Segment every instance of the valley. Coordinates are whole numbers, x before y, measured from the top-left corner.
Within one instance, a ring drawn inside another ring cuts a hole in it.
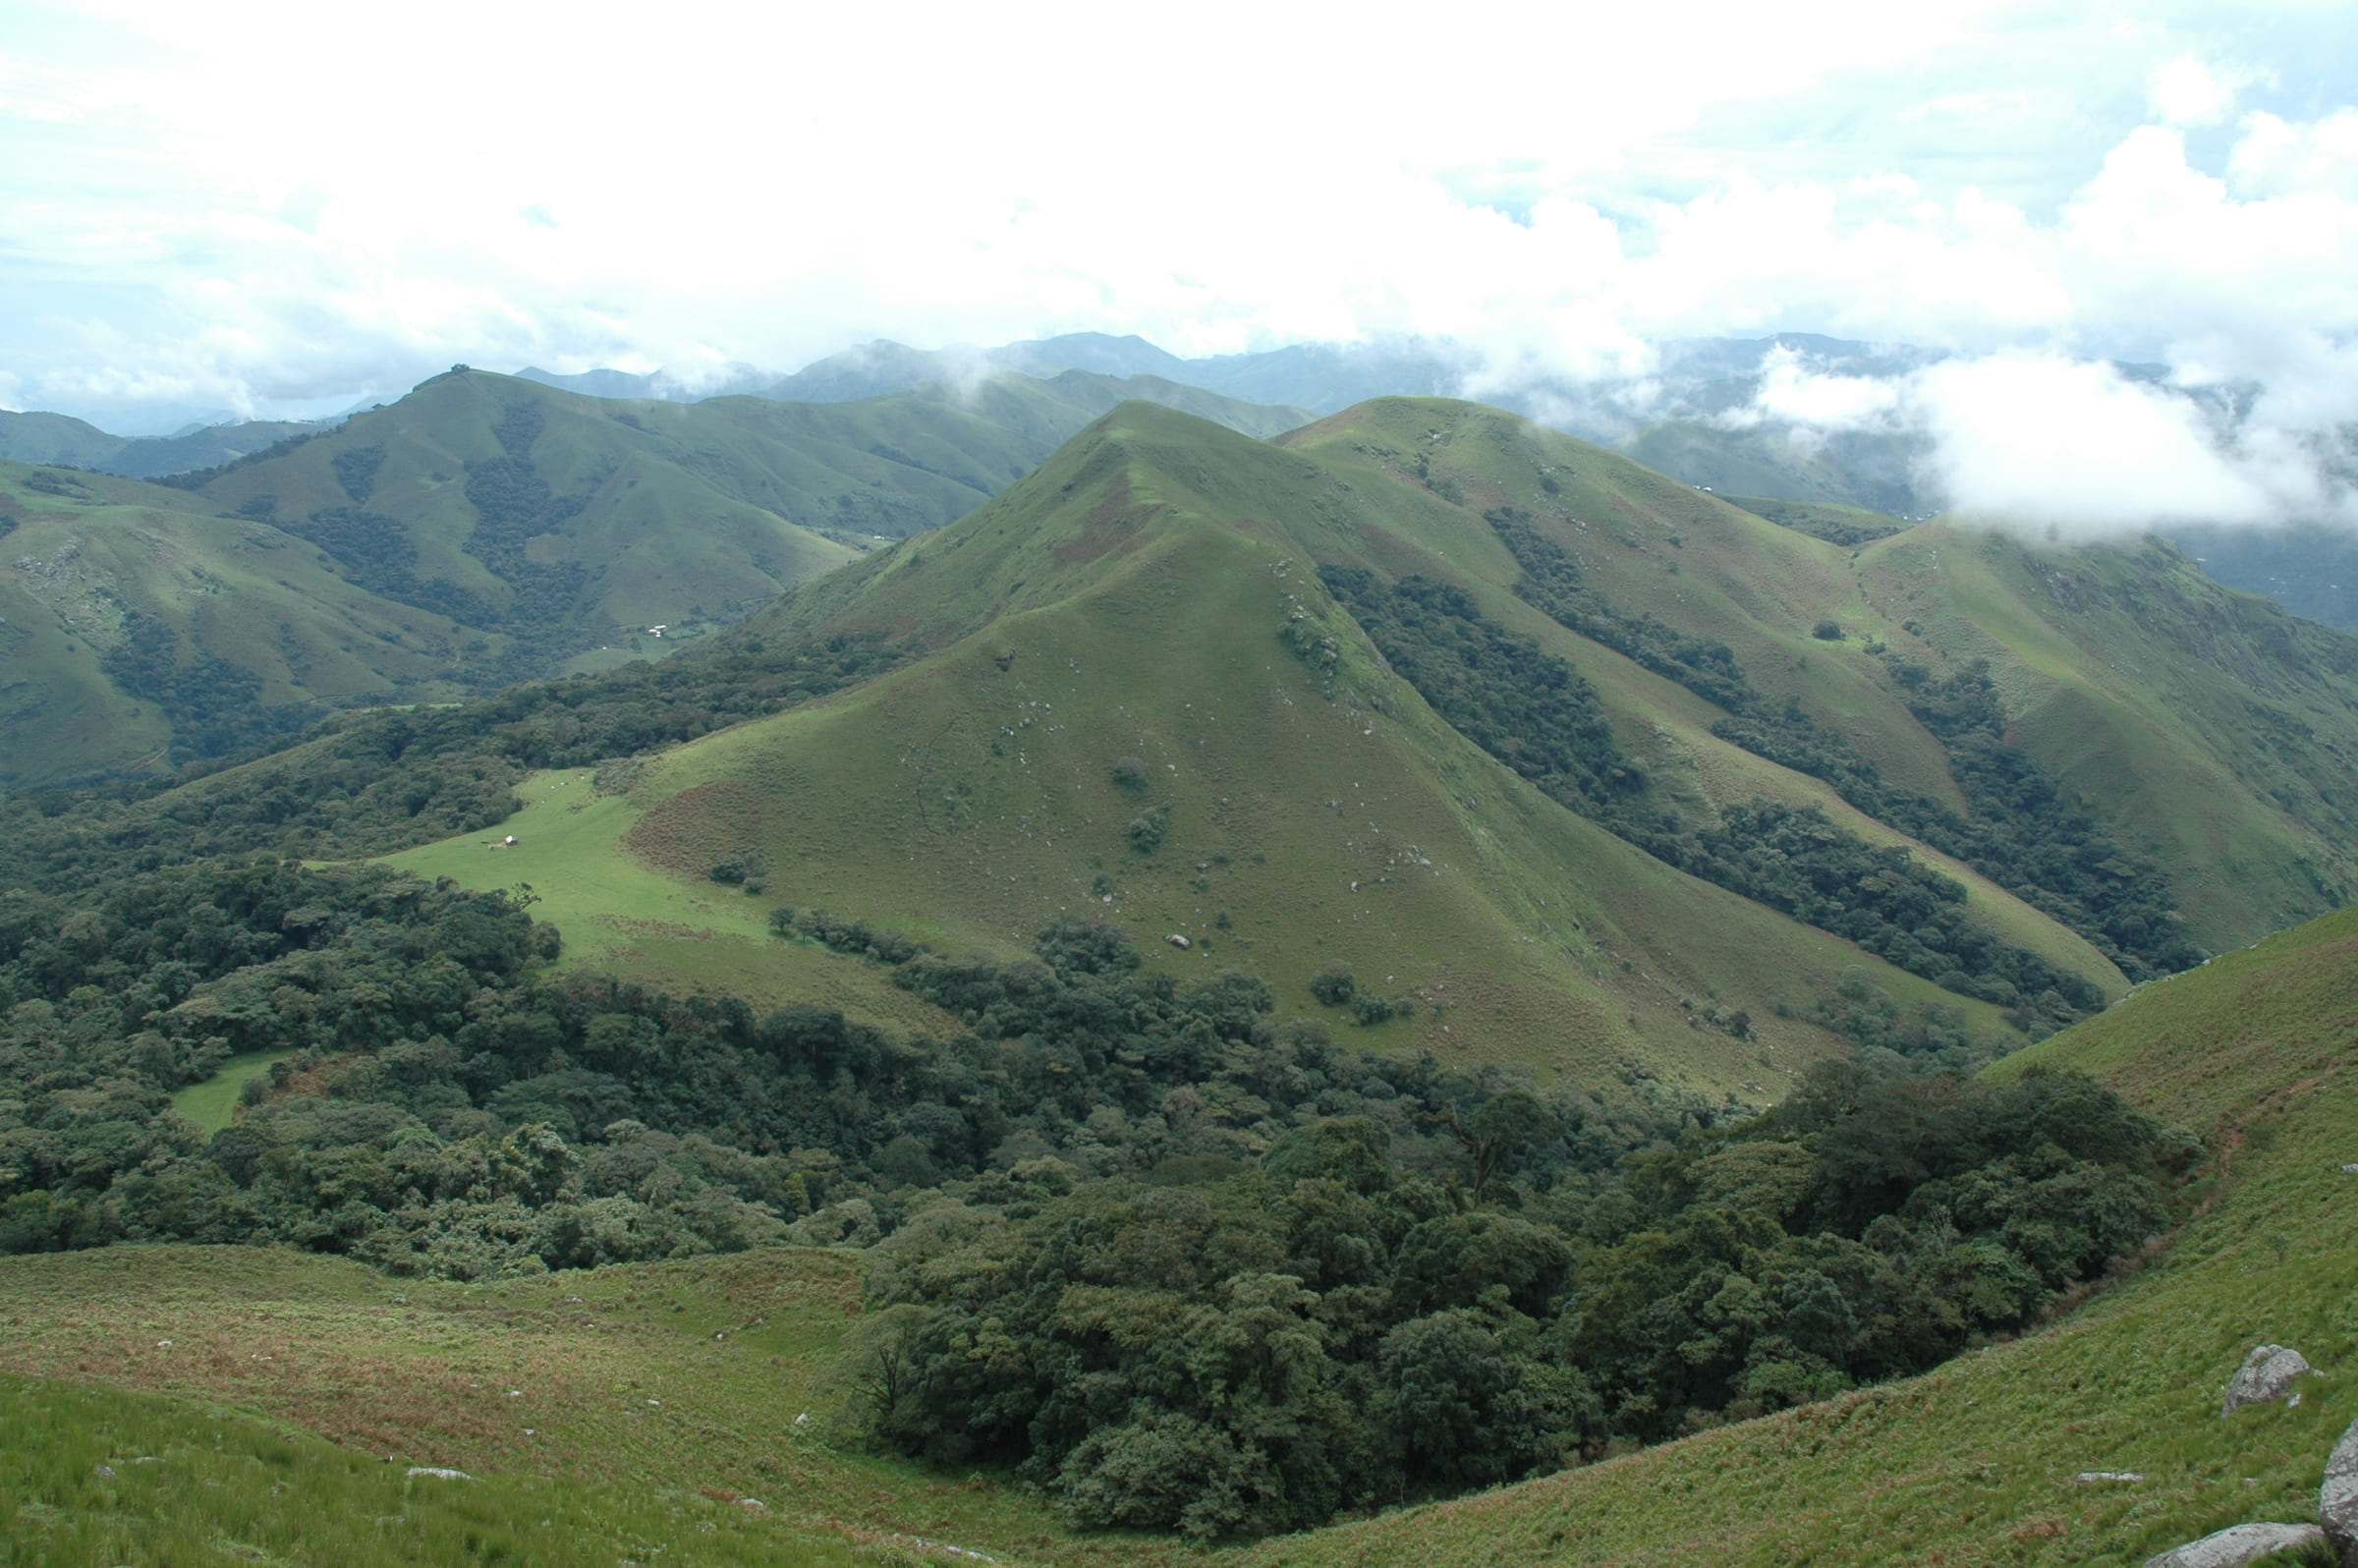
[[[326,1511],[390,1510],[409,1532],[333,1538],[359,1562],[509,1554],[532,1560],[941,1560],[940,1541],[1005,1561],[1684,1560],[2109,1560],[2297,1500],[2347,1415],[2332,1398],[2206,1427],[2197,1412],[2254,1336],[2294,1336],[2321,1369],[2344,1359],[2331,1083],[2348,1038],[2358,643],[2218,585],[2165,542],[2069,549],[1811,502],[1724,498],[1495,408],[1386,397],[1309,420],[1063,376],[837,404],[604,400],[459,370],[340,428],[169,487],[66,469],[7,470],[25,644],[47,657],[11,711],[24,745],[84,747],[10,790],[0,931],[0,1357],[40,1453],[117,1456],[5,1477],[57,1550],[316,1540]],[[899,453],[847,511],[817,502],[862,440]],[[585,636],[669,615],[664,645],[577,650]]]

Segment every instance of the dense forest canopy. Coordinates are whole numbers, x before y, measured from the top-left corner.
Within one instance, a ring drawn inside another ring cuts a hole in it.
[[[1188,986],[1145,970],[1121,932],[1063,921],[1018,963],[950,958],[821,911],[778,911],[777,937],[859,953],[964,1024],[952,1038],[905,1037],[804,1004],[761,1015],[729,996],[671,997],[609,980],[549,973],[559,933],[530,918],[530,893],[475,894],[389,873],[263,859],[133,875],[84,905],[18,890],[0,902],[0,1248],[21,1252],[140,1241],[271,1242],[349,1256],[396,1272],[463,1279],[792,1243],[870,1248],[871,1303],[844,1371],[854,1422],[876,1440],[930,1460],[1012,1464],[1053,1489],[1076,1524],[1173,1528],[1207,1537],[1299,1527],[1351,1508],[1501,1481],[1931,1366],[1983,1337],[2014,1331],[2160,1229],[2193,1148],[2084,1080],[2054,1075],[1990,1090],[1936,1066],[1962,1038],[1848,980],[1865,1048],[1766,1116],[1682,1098],[1635,1068],[1599,1090],[1342,1047],[1318,1021],[1276,1022],[1265,982],[1233,971]],[[231,1125],[209,1135],[170,1109],[172,1092],[253,1048],[284,1050]]]

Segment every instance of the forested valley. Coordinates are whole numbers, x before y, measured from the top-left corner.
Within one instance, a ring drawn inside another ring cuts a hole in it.
[[[2068,1074],[1988,1089],[1939,1067],[1972,1045],[1938,1009],[1902,1010],[1858,973],[1824,1017],[1860,1042],[1766,1116],[1682,1096],[1634,1064],[1603,1086],[1553,1085],[1348,1047],[1317,1019],[1276,1022],[1267,985],[1236,971],[1188,985],[1145,970],[1119,931],[1066,920],[1017,963],[952,958],[818,910],[775,912],[775,938],[852,953],[964,1023],[951,1038],[906,1037],[808,1004],[761,1014],[725,995],[668,996],[608,979],[549,972],[562,936],[532,919],[530,890],[474,894],[370,868],[318,868],[265,857],[128,875],[80,904],[22,890],[0,902],[0,1246],[13,1253],[146,1241],[274,1243],[356,1258],[396,1274],[468,1279],[788,1244],[867,1248],[870,1305],[842,1372],[847,1432],[938,1463],[1008,1465],[1052,1489],[1075,1524],[1173,1528],[1207,1538],[1310,1526],[1342,1511],[1522,1477],[1907,1372],[2026,1326],[2164,1227],[2197,1146]],[[232,1124],[209,1136],[168,1109],[172,1092],[257,1047],[281,1052]]]

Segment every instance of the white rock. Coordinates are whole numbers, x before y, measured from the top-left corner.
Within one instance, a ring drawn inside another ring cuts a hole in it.
[[[474,1481],[473,1477],[465,1472],[454,1469],[439,1467],[411,1467],[406,1471],[409,1478],[425,1478],[450,1481]]]
[[[2324,1532],[2345,1565],[2358,1565],[2358,1422],[2351,1424],[2328,1459],[2318,1504]]]
[[[2309,1548],[2324,1540],[2323,1532],[2316,1526],[2274,1523],[2254,1523],[2232,1527],[2149,1558],[2143,1568],[2240,1568],[2285,1551]]]
[[[2222,1403],[2222,1418],[2244,1405],[2278,1400],[2290,1391],[2295,1378],[2312,1371],[2309,1363],[2296,1349],[2266,1343],[2254,1349],[2231,1380]]]

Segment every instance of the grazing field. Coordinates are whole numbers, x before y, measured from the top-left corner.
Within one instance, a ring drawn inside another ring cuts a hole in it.
[[[433,1476],[336,1446],[298,1428],[202,1402],[80,1383],[11,1376],[0,1380],[0,1419],[10,1439],[0,1447],[0,1564],[334,1563],[346,1568],[482,1562],[608,1568],[619,1561],[695,1565],[769,1564],[839,1568],[923,1560],[913,1552],[794,1527],[766,1505],[630,1484],[585,1488],[542,1478],[500,1474]]]
[[[834,1540],[887,1544],[909,1537],[986,1551],[1003,1561],[1155,1561],[1160,1544],[1122,1539],[1078,1542],[1046,1502],[993,1474],[937,1472],[834,1446],[829,1367],[859,1305],[861,1259],[849,1253],[779,1251],[551,1275],[484,1287],[397,1279],[344,1260],[270,1249],[164,1247],[0,1259],[0,1410],[16,1449],[20,1418],[51,1433],[36,1446],[75,1451],[102,1440],[114,1453],[159,1451],[211,1420],[195,1413],[220,1406],[264,1418],[236,1442],[268,1443],[314,1479],[310,1506],[275,1514],[259,1496],[208,1524],[238,1540],[248,1518],[300,1533],[313,1514],[376,1505],[412,1466],[463,1469],[489,1487],[475,1505],[446,1504],[450,1529],[508,1532],[520,1562],[590,1560],[631,1530],[700,1540],[707,1523],[736,1542]],[[46,1459],[8,1484],[21,1497],[82,1482],[77,1461]],[[517,1532],[541,1517],[577,1556],[547,1554]],[[769,1555],[689,1557],[685,1561],[802,1561],[784,1544]],[[90,1402],[92,1387],[162,1398]],[[713,1492],[761,1499],[761,1513],[713,1500]],[[359,1561],[461,1561],[427,1552]]]

